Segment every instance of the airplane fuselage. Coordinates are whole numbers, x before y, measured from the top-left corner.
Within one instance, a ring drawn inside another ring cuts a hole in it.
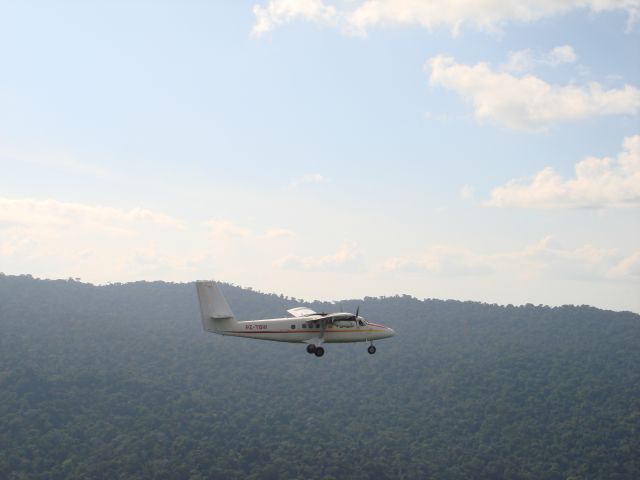
[[[320,320],[315,321],[311,318],[302,318],[288,317],[284,318],[244,321],[239,321],[229,328],[221,329],[215,332],[222,335],[295,343],[308,343],[314,339],[321,337],[325,343],[368,342],[392,336],[394,331],[389,328],[375,323],[368,323],[361,325],[356,322],[350,322],[354,325],[344,326],[328,324],[324,326]]]

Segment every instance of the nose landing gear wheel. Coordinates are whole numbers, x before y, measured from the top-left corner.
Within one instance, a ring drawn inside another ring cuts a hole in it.
[[[312,344],[308,344],[306,348],[307,353],[312,354],[314,354],[316,351],[316,346]]]
[[[369,354],[375,354],[376,352],[376,347],[372,345],[370,346],[369,346],[367,350]]]
[[[324,348],[319,346],[315,348],[315,352],[314,352],[317,357],[320,357],[324,355]]]

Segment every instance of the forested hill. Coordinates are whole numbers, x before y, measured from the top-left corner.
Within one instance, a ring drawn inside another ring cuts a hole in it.
[[[341,302],[345,311],[359,310],[367,318],[395,328],[397,336],[379,342],[377,355],[367,355],[365,344],[328,345],[322,359],[306,354],[304,346],[216,336],[201,331],[194,284],[151,282],[98,286],[72,281],[39,281],[28,276],[0,276],[0,479],[290,479],[638,479],[640,473],[640,317],[634,313],[604,311],[589,307],[499,306],[470,302],[419,300],[410,297],[368,298]],[[279,316],[298,302],[223,284],[223,290],[236,316],[242,319]],[[310,307],[325,310],[337,307],[313,302]]]

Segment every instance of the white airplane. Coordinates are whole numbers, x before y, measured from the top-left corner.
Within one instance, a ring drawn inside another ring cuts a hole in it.
[[[394,330],[385,326],[369,322],[359,315],[359,307],[355,314],[347,313],[318,313],[306,307],[299,307],[288,310],[291,317],[244,321],[237,321],[215,281],[196,281],[202,323],[205,331],[223,335],[286,342],[307,344],[307,352],[321,358],[324,354],[323,343],[369,342],[368,353],[373,354],[377,351],[372,341],[394,336]]]

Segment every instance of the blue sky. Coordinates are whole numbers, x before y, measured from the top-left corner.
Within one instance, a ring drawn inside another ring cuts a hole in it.
[[[365,0],[338,2],[315,0],[245,2],[14,2],[0,6],[0,272],[56,278],[78,277],[96,283],[151,279],[184,281],[207,277],[306,299],[406,293],[420,297],[467,299],[501,303],[590,304],[605,308],[640,310],[640,24],[640,2],[615,0],[550,2],[523,0],[516,9],[496,0],[461,2]]]

